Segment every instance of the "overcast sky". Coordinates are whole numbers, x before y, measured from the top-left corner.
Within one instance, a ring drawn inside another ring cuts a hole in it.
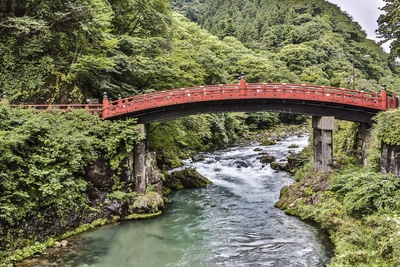
[[[357,21],[368,34],[368,38],[376,40],[376,35],[375,31],[378,27],[377,20],[381,12],[378,8],[384,6],[383,0],[326,0],[337,5],[343,10],[353,17],[353,19]],[[388,47],[385,43],[384,47],[387,52],[389,51]]]

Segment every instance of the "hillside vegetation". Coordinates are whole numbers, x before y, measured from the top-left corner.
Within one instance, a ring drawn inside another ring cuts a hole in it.
[[[339,87],[347,87],[347,77],[351,76],[352,70],[352,57],[355,56],[356,77],[356,89],[363,87],[370,91],[380,91],[380,84],[387,84],[391,91],[400,85],[398,70],[388,56],[374,41],[366,39],[366,34],[357,23],[335,5],[323,0],[262,0],[258,1],[246,0],[173,0],[174,8],[194,21],[198,21],[200,25],[222,39],[228,36],[234,36],[248,47],[254,51],[261,51],[270,56],[272,62],[282,64],[289,69],[292,82],[309,83]],[[277,81],[272,75],[272,80]]]

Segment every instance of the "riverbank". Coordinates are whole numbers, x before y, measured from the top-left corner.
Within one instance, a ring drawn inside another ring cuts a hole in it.
[[[330,265],[334,267],[351,266],[400,266],[400,180],[398,175],[379,173],[379,161],[381,153],[378,145],[383,141],[398,140],[393,138],[398,135],[398,128],[393,126],[396,116],[382,114],[373,130],[375,135],[368,140],[366,145],[367,151],[352,150],[357,142],[356,137],[355,124],[339,122],[335,130],[335,159],[334,170],[328,174],[314,171],[311,165],[307,165],[295,174],[298,183],[285,187],[281,190],[280,198],[276,205],[287,213],[303,219],[315,222],[328,232],[331,240],[335,247],[334,256]],[[367,162],[367,166],[360,166],[356,154],[364,154],[366,158],[360,162]]]

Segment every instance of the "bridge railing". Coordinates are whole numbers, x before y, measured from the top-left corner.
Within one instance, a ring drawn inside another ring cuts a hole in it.
[[[261,83],[243,83],[239,84],[214,85],[186,88],[164,91],[122,99],[108,103],[103,112],[103,118],[107,118],[129,113],[166,106],[195,102],[224,100],[233,99],[291,99],[337,103],[364,107],[381,110],[386,110],[389,108],[397,107],[396,98],[387,97],[386,92],[379,94],[331,87],[317,86],[313,85]]]
[[[214,85],[176,89],[135,96],[110,102],[106,94],[102,105],[95,104],[85,105],[12,105],[9,107],[22,108],[32,108],[37,110],[54,111],[86,110],[100,115],[103,119],[115,117],[121,115],[159,107],[175,105],[195,102],[214,101],[234,99],[288,99],[312,101],[336,103],[364,107],[379,110],[386,110],[390,108],[397,108],[399,104],[396,96],[388,98],[385,89],[381,94],[330,87],[311,85],[291,84],[269,83],[247,83],[242,79],[239,84],[234,84]],[[3,93],[3,103],[5,99]]]

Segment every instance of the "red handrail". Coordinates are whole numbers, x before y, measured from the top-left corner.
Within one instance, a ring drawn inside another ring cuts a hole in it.
[[[381,94],[324,86],[297,84],[269,83],[247,83],[242,79],[239,84],[212,85],[169,90],[131,97],[110,102],[105,94],[102,105],[83,105],[78,104],[64,105],[10,105],[10,107],[17,108],[33,108],[38,110],[55,111],[66,111],[83,109],[96,114],[101,114],[102,119],[110,118],[130,113],[149,109],[186,103],[238,99],[292,99],[336,103],[368,108],[383,111],[392,108],[397,108],[399,104],[395,94],[392,98],[387,96],[387,92],[382,90]]]
[[[198,102],[233,99],[256,99],[260,98],[267,99],[291,99],[316,101],[338,103],[369,108],[383,111],[398,106],[397,102],[391,98],[387,97],[386,90],[379,94],[339,88],[311,85],[268,83],[247,83],[243,80],[238,84],[214,85],[177,89],[147,94],[110,102],[109,105],[103,108],[102,118],[105,119],[129,113],[160,107],[193,102]]]

